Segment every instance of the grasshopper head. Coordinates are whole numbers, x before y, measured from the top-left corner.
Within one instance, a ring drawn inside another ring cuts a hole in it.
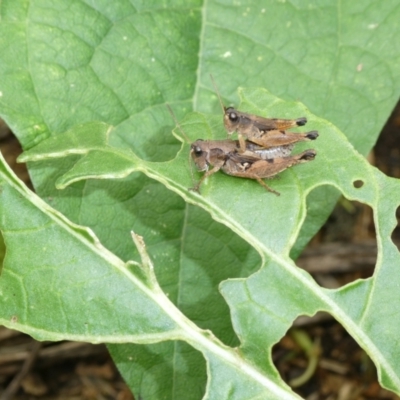
[[[240,122],[240,117],[237,111],[232,107],[227,107],[229,108],[225,108],[224,115],[224,125],[229,134],[231,134],[236,131]]]
[[[209,166],[207,158],[207,154],[208,154],[204,141],[200,139],[199,139],[192,143],[191,146],[190,154],[195,164],[197,169],[200,171],[204,171],[208,170],[208,166]]]

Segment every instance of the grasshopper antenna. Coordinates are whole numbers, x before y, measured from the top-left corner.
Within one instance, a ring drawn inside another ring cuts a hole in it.
[[[224,105],[221,97],[219,91],[212,74],[210,74],[210,77],[212,81],[213,85],[218,97],[222,110],[224,117],[224,122],[225,120],[225,114],[227,109]],[[229,137],[229,133],[227,131],[227,137]]]
[[[172,109],[169,104],[166,104],[166,106],[174,121],[178,127],[184,138],[187,142],[187,143],[191,143],[191,142],[183,130],[176,117]]]
[[[178,127],[184,138],[190,145],[190,141],[191,142],[188,137],[183,130],[176,117],[172,109],[169,104],[166,104],[166,106],[173,119]],[[193,185],[195,184],[195,182],[193,174],[192,164],[190,158],[191,158],[192,150],[191,148],[191,150],[189,153],[189,158],[190,172]]]
[[[222,99],[219,92],[218,88],[215,82],[212,74],[210,74],[210,77],[212,81],[213,85],[218,97],[223,113],[224,114],[226,110],[226,109],[222,101]]]

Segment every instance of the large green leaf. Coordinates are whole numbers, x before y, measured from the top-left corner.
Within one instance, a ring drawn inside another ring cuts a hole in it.
[[[0,181],[2,198],[1,227],[8,252],[5,259],[0,285],[1,303],[0,308],[1,324],[26,332],[40,340],[74,339],[94,342],[127,343],[152,343],[167,340],[183,340],[202,351],[207,360],[210,369],[217,368],[219,372],[224,371],[228,376],[237,375],[237,380],[227,387],[218,386],[210,392],[208,398],[225,397],[233,391],[238,393],[235,398],[242,398],[241,393],[245,392],[252,397],[296,399],[290,389],[262,374],[250,363],[245,365],[234,349],[225,346],[210,332],[201,330],[180,312],[160,289],[153,272],[153,266],[147,254],[141,237],[132,235],[141,256],[141,263],[125,263],[101,246],[98,240],[90,230],[76,226],[33,194],[18,181],[1,159]],[[221,379],[221,374],[211,373],[210,384]],[[18,219],[13,218],[14,211],[19,215]],[[153,392],[153,386],[146,389]],[[32,249],[41,250],[32,253]]]
[[[334,126],[310,114],[301,104],[283,102],[261,89],[242,90],[242,106],[258,114],[282,115],[288,109],[297,114],[307,116],[310,128],[319,130],[321,136],[315,146],[318,152],[317,161],[284,172],[281,179],[273,184],[282,192],[280,197],[274,196],[252,181],[225,176],[211,176],[203,189],[203,196],[188,190],[190,175],[186,168],[188,145],[184,145],[183,149],[173,161],[157,163],[141,160],[131,151],[110,144],[119,142],[117,130],[101,130],[104,125],[92,124],[78,127],[63,135],[46,140],[23,155],[23,160],[36,160],[63,157],[73,152],[84,154],[58,181],[58,186],[62,188],[79,180],[113,178],[139,170],[158,180],[190,202],[200,205],[215,219],[222,222],[253,246],[262,256],[262,268],[250,277],[222,282],[219,288],[230,306],[234,328],[241,342],[241,355],[268,376],[277,379],[270,358],[271,347],[285,334],[295,318],[302,314],[311,315],[320,310],[327,311],[343,324],[376,363],[383,386],[399,391],[400,366],[391,346],[400,326],[400,319],[390,318],[391,308],[384,307],[387,295],[396,303],[400,298],[395,278],[400,259],[397,249],[389,239],[396,220],[395,213],[400,193],[400,183],[383,175],[360,156]],[[347,198],[369,204],[374,210],[378,236],[379,261],[373,278],[356,282],[336,291],[324,290],[306,273],[295,266],[288,255],[305,217],[305,196],[315,187],[328,184],[337,187]],[[201,132],[210,132],[212,139],[218,138],[218,117],[194,113],[183,122],[182,127],[192,141]]]
[[[76,183],[60,192],[53,185],[73,166],[77,172],[79,156],[53,161],[45,160],[29,166],[34,185],[41,197],[76,223],[91,227],[104,245],[123,260],[138,259],[128,233],[132,229],[144,236],[155,265],[158,282],[174,303],[200,327],[210,329],[229,346],[239,343],[232,329],[226,303],[215,287],[226,278],[244,278],[259,268],[260,260],[254,248],[265,258],[265,250],[286,256],[290,249],[295,256],[324,220],[336,198],[331,186],[319,186],[310,195],[304,227],[299,230],[305,215],[304,194],[317,185],[329,182],[318,168],[337,167],[337,151],[323,152],[325,132],[321,130],[316,161],[283,174],[281,180],[270,183],[283,193],[279,200],[267,195],[255,183],[219,175],[210,178],[201,198],[187,192],[190,181],[186,150],[170,163],[148,164],[143,160],[159,162],[173,159],[180,147],[170,134],[173,124],[165,109],[165,102],[171,103],[179,118],[191,110],[221,113],[208,74],[213,73],[226,104],[232,101],[238,104],[237,86],[265,87],[286,100],[301,100],[314,114],[331,121],[342,130],[358,150],[365,154],[372,145],[399,95],[400,32],[397,28],[400,12],[397,1],[334,2],[326,0],[311,5],[300,2],[250,2],[237,4],[217,2],[164,2],[92,1],[6,0],[0,4],[0,112],[18,136],[25,149],[31,148],[46,138],[66,131],[79,124],[97,120],[113,133],[109,145],[112,151],[104,151],[104,143],[99,145],[101,152],[83,157],[95,168],[93,177],[108,169],[110,178],[138,169],[163,182],[159,184],[136,173],[118,181],[95,180]],[[131,346],[113,345],[113,352],[131,386],[144,395],[155,386],[145,382],[158,382],[158,389],[149,398],[199,398],[204,391],[205,372],[198,355],[179,342],[132,350]],[[284,103],[272,109],[262,93],[253,99],[249,96],[242,106],[272,115],[297,117],[298,106]],[[199,130],[192,133],[205,139],[216,126],[222,138],[221,116],[205,122],[200,114]],[[252,195],[247,207],[254,205],[250,212],[239,211],[229,216],[248,193]],[[162,185],[175,190],[186,199],[205,208],[205,212],[190,206]],[[284,218],[288,196],[296,217],[290,223]],[[253,247],[211,219],[210,214],[252,243]],[[213,377],[207,394],[222,399],[211,388],[225,387]],[[189,375],[196,390],[188,392],[183,382]],[[15,202],[5,209],[15,218],[19,217]],[[354,291],[358,304],[364,304],[362,292]],[[346,179],[345,163],[336,171]],[[303,178],[300,186],[292,184],[296,176]],[[209,372],[216,358],[209,355]],[[235,330],[241,328],[233,311]],[[82,143],[80,138],[70,148],[75,149]],[[126,362],[133,359],[140,363],[138,367]],[[118,156],[122,151],[129,158],[121,160]],[[247,228],[253,224],[260,236]],[[74,280],[81,282],[79,269]],[[226,297],[228,286],[221,286]],[[219,379],[226,379],[221,368]],[[270,290],[272,280],[264,285]]]

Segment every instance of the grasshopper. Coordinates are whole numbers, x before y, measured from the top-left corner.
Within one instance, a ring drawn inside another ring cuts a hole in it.
[[[270,188],[262,179],[272,178],[282,171],[295,165],[313,160],[316,155],[315,150],[310,149],[296,155],[291,155],[294,145],[292,144],[265,148],[247,140],[244,142],[245,150],[240,152],[240,145],[239,140],[233,140],[229,139],[221,140],[205,140],[198,139],[190,145],[190,155],[198,170],[205,173],[199,181],[191,190],[196,191],[200,193],[200,187],[206,178],[220,170],[229,175],[256,180],[267,190],[280,196],[280,193]],[[189,141],[171,109],[167,104],[168,109],[184,137]]]
[[[239,153],[239,141],[229,140],[210,140],[204,141],[199,139],[192,143],[190,153],[193,160],[196,166],[199,171],[205,171],[205,173],[197,184],[191,190],[199,192],[200,186],[205,179],[220,170],[229,175],[255,180],[267,190],[279,196],[281,194],[270,187],[261,179],[272,178],[286,169],[295,165],[313,160],[317,153],[312,148],[295,155],[290,155],[292,149],[291,145],[278,147],[267,149],[257,146],[250,142],[245,141],[246,149],[243,153]]]
[[[250,141],[264,148],[269,148],[288,145],[303,141],[315,140],[318,136],[318,131],[313,131],[302,133],[285,132],[288,129],[298,126],[304,126],[307,122],[307,118],[303,117],[295,119],[287,119],[267,118],[242,112],[237,110],[233,107],[225,107],[212,75],[210,75],[224,114],[223,120],[225,128],[230,136],[233,132],[237,132],[240,146],[240,153],[246,152],[245,138]]]

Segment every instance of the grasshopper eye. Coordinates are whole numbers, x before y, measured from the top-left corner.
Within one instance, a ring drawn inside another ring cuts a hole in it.
[[[203,152],[201,148],[198,146],[194,146],[193,149],[193,151],[196,157],[200,157],[201,156]]]
[[[233,112],[229,112],[228,116],[230,121],[233,122],[237,122],[239,119],[239,115],[238,117],[237,113]]]

